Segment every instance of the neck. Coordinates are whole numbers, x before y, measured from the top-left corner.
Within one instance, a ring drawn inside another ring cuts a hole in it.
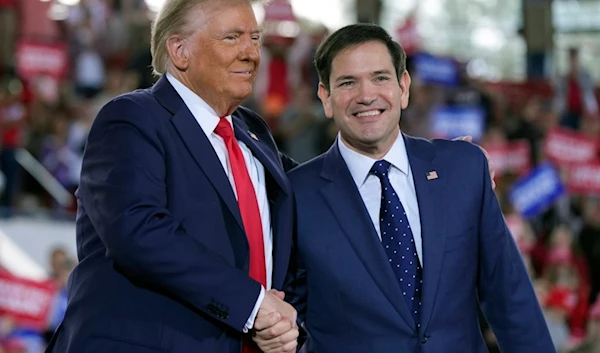
[[[223,99],[224,95],[217,92],[213,92],[196,86],[191,82],[186,75],[178,71],[174,72],[171,72],[171,75],[193,92],[209,105],[215,112],[218,116],[222,117],[230,115],[239,107],[242,102],[240,101],[234,101]]]

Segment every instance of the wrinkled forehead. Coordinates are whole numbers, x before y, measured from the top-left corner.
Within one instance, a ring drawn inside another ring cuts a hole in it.
[[[250,33],[262,30],[258,24],[257,19],[250,1],[246,0],[208,0],[201,3],[192,10],[188,16],[188,25],[192,31],[203,29],[212,32],[221,32],[238,31]]]

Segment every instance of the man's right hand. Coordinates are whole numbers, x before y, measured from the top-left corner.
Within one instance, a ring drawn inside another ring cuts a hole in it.
[[[289,304],[283,301],[284,297],[284,293],[275,290],[271,290],[267,292],[259,310],[254,325],[254,335],[253,339],[264,353],[284,353],[295,352],[297,345],[297,338],[299,334],[298,327],[296,322],[297,314],[296,310]]]

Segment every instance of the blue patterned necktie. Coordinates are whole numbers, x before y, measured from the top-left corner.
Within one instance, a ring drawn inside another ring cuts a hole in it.
[[[380,223],[381,241],[390,264],[399,284],[408,307],[413,315],[418,328],[420,327],[420,318],[422,273],[412,233],[405,210],[388,177],[390,166],[389,162],[381,160],[376,162],[371,169],[371,173],[380,179],[382,192],[380,212]]]

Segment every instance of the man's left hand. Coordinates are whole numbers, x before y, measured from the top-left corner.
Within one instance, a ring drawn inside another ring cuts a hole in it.
[[[294,353],[298,344],[297,339],[299,335],[299,330],[296,321],[296,312],[291,305],[283,301],[285,293],[272,289],[266,295],[274,295],[284,306],[288,306],[294,313],[291,317],[283,316],[277,311],[270,312],[261,307],[258,312],[254,325],[254,331],[253,340],[264,353]]]
[[[492,187],[494,190],[496,185],[494,180],[495,176],[495,171],[492,164],[489,153],[482,147],[478,145],[478,147],[480,147],[487,159],[488,164],[490,176],[491,178]],[[456,140],[460,140],[468,142],[472,142],[472,136],[463,136],[453,139]]]

